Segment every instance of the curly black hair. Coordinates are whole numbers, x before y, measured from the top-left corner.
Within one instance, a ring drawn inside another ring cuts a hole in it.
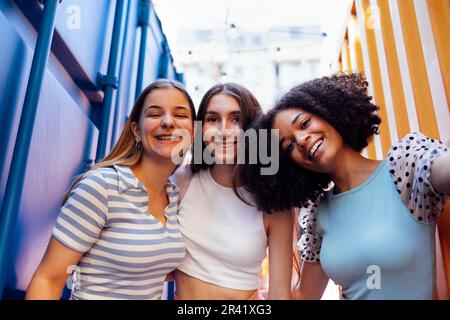
[[[285,94],[268,113],[255,120],[251,127],[257,130],[260,139],[262,132],[258,129],[267,129],[268,149],[270,145],[270,134],[276,115],[283,110],[298,108],[322,118],[334,127],[343,138],[344,143],[356,151],[361,152],[367,145],[374,134],[378,134],[379,126],[381,119],[376,113],[379,108],[375,104],[371,103],[372,97],[367,95],[368,83],[363,75],[359,73],[353,72],[351,73],[339,73],[309,81],[295,87]],[[328,174],[310,171],[301,167],[292,160],[289,155],[280,148],[279,169],[275,175],[260,175],[260,169],[265,166],[260,163],[240,165],[239,172],[240,178],[246,189],[254,195],[258,209],[269,213],[273,211],[284,210],[305,205],[309,201],[315,201],[329,185],[331,181]],[[238,195],[243,199],[242,195]]]

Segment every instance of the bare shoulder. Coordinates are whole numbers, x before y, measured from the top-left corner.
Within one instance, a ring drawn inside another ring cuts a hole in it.
[[[180,200],[182,200],[188,189],[193,175],[189,165],[185,165],[187,166],[182,166],[178,168],[170,178],[170,180],[178,186],[180,193]]]
[[[288,210],[276,211],[270,214],[264,213],[264,224],[266,231],[268,235],[270,231],[272,229],[283,229],[292,228],[294,219],[295,219],[295,214],[294,209],[290,209]]]

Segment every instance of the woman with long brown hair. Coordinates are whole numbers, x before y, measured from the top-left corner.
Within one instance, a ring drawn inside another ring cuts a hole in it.
[[[235,190],[241,188],[237,173],[238,141],[243,133],[262,111],[258,101],[249,90],[236,83],[216,84],[206,92],[200,104],[196,119],[202,123],[198,128],[197,137],[202,136],[201,149],[196,144],[199,139],[195,139],[193,156],[191,166],[178,170],[175,175],[176,182],[180,189],[180,206],[178,215],[181,231],[186,241],[187,253],[185,259],[175,272],[176,287],[175,298],[180,299],[240,299],[259,299],[259,279],[262,263],[269,249],[269,299],[289,299],[292,268],[292,216],[290,211],[267,214],[244,202],[236,195]]]
[[[185,255],[185,245],[178,226],[177,216],[179,192],[177,187],[168,180],[178,165],[172,160],[185,151],[193,141],[185,137],[192,136],[195,112],[192,100],[182,85],[170,80],[157,80],[148,86],[138,98],[118,142],[109,155],[87,172],[75,180],[65,198],[44,257],[33,277],[27,291],[27,299],[59,299],[69,274],[73,269],[77,278],[72,289],[72,299],[161,299],[165,276],[180,265]]]

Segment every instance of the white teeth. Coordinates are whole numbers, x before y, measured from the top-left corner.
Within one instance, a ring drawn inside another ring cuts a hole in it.
[[[322,144],[323,140],[320,140],[316,142],[313,146],[310,151],[310,155],[309,153],[310,158],[312,158],[315,152],[318,148]]]
[[[170,141],[176,141],[180,140],[180,137],[175,135],[165,135],[163,136],[157,136],[158,141],[159,140]]]

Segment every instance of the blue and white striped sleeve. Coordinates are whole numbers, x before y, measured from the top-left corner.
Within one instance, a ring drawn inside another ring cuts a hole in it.
[[[106,182],[100,172],[94,170],[85,175],[75,186],[70,193],[68,199],[61,208],[60,212],[53,230],[52,235],[55,239],[71,249],[81,253],[87,252],[98,240],[105,224],[107,219],[108,206],[108,195]]]

